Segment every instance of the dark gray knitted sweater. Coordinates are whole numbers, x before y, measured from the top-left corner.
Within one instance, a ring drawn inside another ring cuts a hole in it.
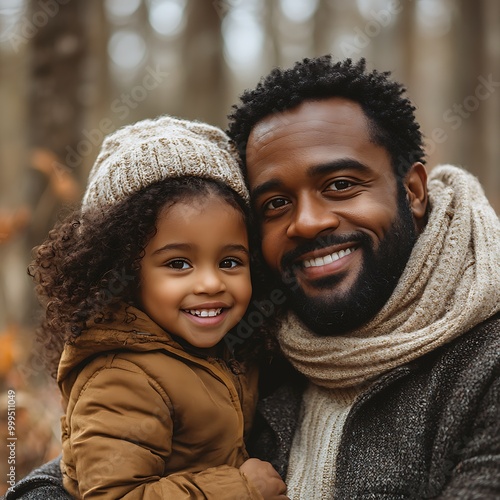
[[[67,494],[62,485],[62,476],[60,468],[60,457],[49,462],[33,471],[13,487],[8,490],[5,496],[5,500],[21,499],[30,500],[72,500],[72,497]]]
[[[451,500],[500,500],[500,315],[496,315],[463,336],[414,362],[396,369],[381,378],[352,408],[344,426],[337,461],[336,487],[333,495],[336,500],[393,500],[435,498]],[[298,384],[283,386],[259,403],[258,415],[250,448],[252,454],[270,462],[285,478],[290,449],[300,407],[301,393]],[[5,500],[66,500],[70,499],[62,488],[59,464],[56,460],[35,471],[9,490]]]
[[[366,499],[382,499],[387,500],[435,498],[446,499],[500,499],[500,315],[496,315],[463,336],[412,363],[393,370],[382,378],[353,405],[344,426],[337,459],[336,483],[333,498],[337,500]],[[285,479],[289,453],[300,407],[301,392],[285,386],[260,402],[251,453],[271,462]]]

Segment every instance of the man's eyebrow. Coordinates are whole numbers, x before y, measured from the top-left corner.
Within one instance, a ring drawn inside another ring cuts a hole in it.
[[[264,193],[275,189],[279,189],[284,184],[278,179],[271,179],[261,184],[256,186],[251,192],[251,198],[257,198]]]
[[[356,160],[349,158],[343,158],[337,160],[313,166],[308,169],[307,174],[310,177],[331,173],[343,170],[354,170],[360,173],[367,173],[372,170],[366,165]],[[281,179],[273,178],[255,187],[251,192],[251,198],[257,198],[268,191],[274,190],[278,190],[284,185]]]
[[[309,177],[323,174],[332,173],[343,170],[354,170],[360,173],[367,173],[371,171],[370,167],[362,163],[357,160],[350,158],[343,158],[336,160],[322,164],[316,165],[310,168],[307,173]]]

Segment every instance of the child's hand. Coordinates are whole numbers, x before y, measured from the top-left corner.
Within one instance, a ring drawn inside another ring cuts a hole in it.
[[[240,466],[240,472],[245,475],[248,481],[256,488],[257,488],[265,500],[286,500],[289,498],[285,496],[286,490],[286,485],[283,481],[278,473],[269,462],[265,462],[255,458],[250,458]]]

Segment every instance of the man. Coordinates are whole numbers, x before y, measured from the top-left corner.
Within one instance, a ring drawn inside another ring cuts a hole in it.
[[[416,498],[500,498],[500,224],[474,176],[452,166],[437,167],[427,179],[420,129],[402,86],[389,80],[389,73],[367,72],[364,59],[355,64],[348,60],[334,64],[329,56],[302,61],[289,70],[276,69],[254,89],[245,92],[230,118],[229,133],[239,147],[261,233],[263,258],[288,295],[288,311],[276,335],[284,354],[307,381],[302,391],[284,386],[261,402],[254,451],[273,464],[287,481],[287,494],[291,499]]]
[[[261,231],[263,257],[289,298],[277,336],[283,352],[300,374],[261,401],[252,447],[256,455],[271,462],[287,481],[289,498],[305,500],[323,499],[498,498],[500,491],[499,379],[500,365],[500,224],[474,177],[454,167],[437,167],[427,181],[421,135],[411,103],[402,95],[404,89],[385,73],[367,72],[364,61],[332,63],[329,57],[305,60],[288,70],[275,70],[253,90],[245,92],[231,117],[229,132],[239,146]],[[56,477],[52,483],[37,471],[31,482],[53,488],[54,498],[61,498]],[[283,371],[263,376],[263,388],[289,375]],[[30,494],[8,498],[41,498],[30,485]]]

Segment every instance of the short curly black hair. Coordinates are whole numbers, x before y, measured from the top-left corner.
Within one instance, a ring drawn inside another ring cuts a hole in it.
[[[372,139],[374,143],[383,147],[389,152],[394,171],[398,179],[404,178],[411,165],[416,162],[426,163],[422,135],[414,114],[415,108],[407,97],[402,96],[407,91],[400,83],[390,80],[390,72],[367,71],[364,57],[354,64],[350,58],[334,63],[330,54],[316,58],[306,58],[287,69],[275,68],[268,76],[263,78],[253,90],[247,90],[240,96],[241,104],[235,105],[229,117],[228,133],[237,146],[246,173],[245,153],[248,139],[252,129],[260,120],[272,114],[292,109],[304,101],[325,99],[331,97],[342,97],[359,103],[369,121]]]

